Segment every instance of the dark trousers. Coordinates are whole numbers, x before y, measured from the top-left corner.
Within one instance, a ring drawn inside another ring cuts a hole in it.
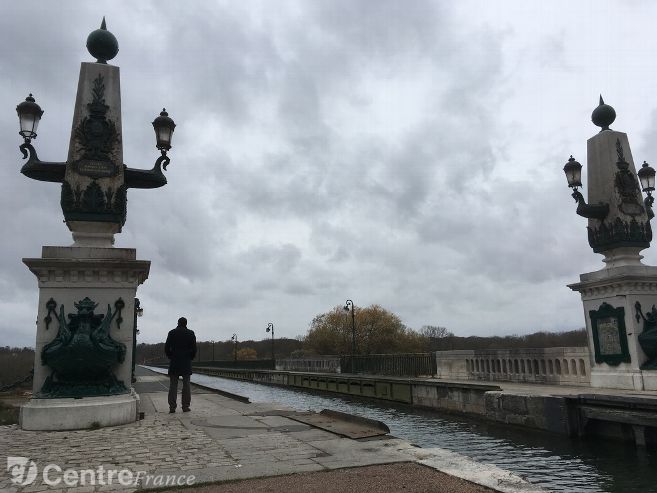
[[[170,384],[168,396],[168,401],[170,409],[176,409],[177,405],[177,388],[179,375],[175,374],[170,374]],[[189,409],[191,401],[191,396],[190,375],[182,375],[183,382],[182,391],[182,409]]]

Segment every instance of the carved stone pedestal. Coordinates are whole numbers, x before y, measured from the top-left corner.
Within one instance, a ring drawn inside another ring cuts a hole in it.
[[[138,398],[131,386],[134,316],[134,303],[137,287],[148,278],[150,261],[136,260],[135,249],[86,247],[61,247],[43,246],[41,258],[22,259],[39,280],[39,295],[33,392],[33,399],[21,409],[21,425],[23,429],[38,430],[60,430],[124,424],[136,420]]]
[[[657,390],[657,372],[649,369],[654,358],[646,354],[645,349],[650,352],[646,345],[645,340],[657,326],[656,312],[652,312],[653,305],[657,305],[657,267],[636,264],[608,268],[580,275],[580,282],[569,285],[571,289],[580,293],[582,298],[591,358],[591,387],[642,390]]]

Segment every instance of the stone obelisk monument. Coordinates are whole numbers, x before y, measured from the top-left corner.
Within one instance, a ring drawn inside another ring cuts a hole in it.
[[[579,191],[581,166],[572,157],[564,168],[578,205],[576,213],[588,219],[588,241],[594,252],[604,255],[605,269],[580,275],[580,282],[569,285],[571,289],[580,293],[583,303],[591,360],[591,386],[596,387],[657,391],[657,267],[644,265],[640,253],[644,249],[648,248],[652,239],[651,220],[653,216],[651,192],[654,188],[654,170],[645,163],[639,175],[644,189],[650,195],[643,200],[627,135],[609,128],[615,119],[615,111],[600,98],[600,104],[593,112],[591,121],[602,129],[587,142],[588,205]]]
[[[160,168],[170,161],[166,155],[174,125],[165,112],[154,123],[156,133],[170,129],[167,142],[157,142],[162,154],[152,170],[131,169],[124,165],[123,157],[119,68],[106,63],[118,53],[117,39],[107,30],[104,18],[101,28],[91,33],[87,41],[88,50],[98,60],[81,65],[67,162],[61,163],[40,162],[31,141],[37,134],[24,131],[24,116],[43,114],[31,96],[17,108],[21,122],[21,134],[26,138],[21,150],[28,160],[21,170],[27,177],[61,184],[61,207],[74,241],[73,246],[43,246],[41,258],[24,258],[23,262],[37,278],[39,288],[33,398],[21,408],[20,425],[26,430],[64,430],[124,424],[137,420],[139,399],[131,385],[135,298],[137,287],[147,279],[151,262],[137,259],[135,249],[113,247],[115,234],[120,232],[126,219],[127,189],[132,188],[156,188],[167,183]]]

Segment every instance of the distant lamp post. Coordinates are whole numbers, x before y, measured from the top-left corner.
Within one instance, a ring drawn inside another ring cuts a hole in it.
[[[131,380],[133,383],[136,382],[135,372],[136,364],[136,356],[137,336],[139,333],[137,326],[137,318],[143,316],[143,308],[141,307],[139,298],[134,298],[134,314],[133,341],[132,364],[132,375]]]
[[[37,136],[36,131],[43,112],[39,105],[35,102],[34,98],[30,92],[28,97],[16,107],[17,113],[19,118],[20,128],[19,134],[24,137],[25,143],[28,143]]]
[[[237,359],[237,348],[238,342],[237,335],[234,333],[231,338],[232,341],[234,341],[234,360],[236,363]]]
[[[267,334],[271,331],[272,339],[272,360],[274,363],[274,369],[275,367],[275,355],[274,336],[274,325],[273,323],[269,323],[266,329]]]
[[[212,348],[212,360],[214,363],[215,359],[215,341],[213,340],[211,340]]]
[[[349,312],[351,309],[352,327],[352,340],[351,359],[351,363],[352,369],[351,367],[352,374],[354,371],[354,359],[356,351],[355,328],[355,319],[354,304],[352,300],[348,299],[345,304],[344,311]]]

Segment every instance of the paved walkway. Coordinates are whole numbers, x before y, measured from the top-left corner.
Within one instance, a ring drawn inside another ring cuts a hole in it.
[[[292,410],[275,404],[244,403],[194,386],[191,413],[169,414],[166,391],[168,382],[164,376],[140,368],[137,386],[145,419],[133,424],[103,429],[59,432],[33,432],[20,430],[16,425],[0,427],[0,455],[26,457],[35,464],[36,479],[27,486],[13,484],[7,471],[0,475],[0,491],[14,492],[51,491],[75,491],[79,493],[98,491],[147,489],[188,482],[195,484],[245,480],[251,481],[208,486],[197,491],[276,491],[293,483],[292,491],[339,491],[333,487],[346,479],[352,491],[379,491],[387,476],[390,487],[384,491],[422,491],[478,493],[488,490],[472,483],[510,492],[533,492],[542,491],[508,472],[492,466],[485,466],[443,449],[419,449],[402,440],[387,436],[354,441],[285,417]],[[267,483],[256,483],[263,477],[268,477],[273,489],[257,489]],[[30,480],[31,465],[28,461],[23,477]],[[399,481],[408,474],[417,476],[417,481]],[[426,489],[427,482],[435,481],[434,489]],[[109,470],[116,471],[109,485]],[[343,468],[357,468],[346,474]],[[376,465],[387,465],[382,468],[369,469]],[[298,476],[299,473],[314,473],[309,476]],[[44,469],[52,463],[47,476]]]

